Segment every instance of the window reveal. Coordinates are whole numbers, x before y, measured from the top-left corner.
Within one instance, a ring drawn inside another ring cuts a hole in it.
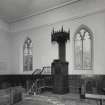
[[[86,26],[84,25],[82,25],[77,31],[74,37],[74,65],[75,69],[80,70],[91,70],[92,68],[92,47],[93,49],[92,45],[93,39],[91,30]]]

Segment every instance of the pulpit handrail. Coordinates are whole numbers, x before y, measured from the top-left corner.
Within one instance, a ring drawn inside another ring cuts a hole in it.
[[[42,74],[44,71],[45,70],[48,68],[52,68],[49,66],[44,66],[40,69],[38,68],[37,70],[36,68],[32,74],[33,76],[36,72],[37,75]],[[37,72],[38,72],[39,73],[37,73]]]

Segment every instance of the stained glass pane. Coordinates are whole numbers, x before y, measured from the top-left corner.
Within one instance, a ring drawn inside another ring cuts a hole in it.
[[[81,69],[82,67],[82,42],[80,34],[77,34],[75,42],[75,69]]]
[[[77,32],[75,39],[75,41],[79,41],[83,39],[82,38],[80,34],[78,33]]]
[[[86,69],[91,69],[91,63],[92,65],[91,58],[91,40],[88,32],[86,33],[85,34],[83,42],[83,68]]]
[[[26,71],[31,71],[33,69],[32,66],[32,57],[33,59],[32,54],[32,42],[28,37],[24,44],[23,51],[23,70]]]
[[[81,36],[83,36],[85,32],[85,29],[81,29],[80,32]]]

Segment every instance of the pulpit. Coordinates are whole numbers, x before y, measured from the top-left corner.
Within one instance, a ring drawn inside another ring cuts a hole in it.
[[[69,89],[68,82],[68,62],[66,60],[66,52],[65,48],[66,49],[65,45],[67,41],[68,39],[69,41],[69,35],[70,31],[66,32],[63,30],[63,26],[62,29],[59,31],[54,31],[54,28],[52,33],[51,35],[51,39],[52,41],[56,41],[58,43],[59,47],[59,59],[56,59],[52,62],[51,67],[51,73],[53,76],[53,92],[56,93],[61,94],[68,93]]]

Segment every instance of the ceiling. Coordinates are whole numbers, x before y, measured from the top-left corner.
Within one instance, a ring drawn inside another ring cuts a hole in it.
[[[78,1],[76,0],[0,0],[0,18],[1,18],[8,22],[13,22],[22,18],[32,16],[30,15],[35,15],[43,12],[48,10],[49,8],[51,11],[51,8],[61,7],[59,6],[66,3],[70,3],[74,1]]]

